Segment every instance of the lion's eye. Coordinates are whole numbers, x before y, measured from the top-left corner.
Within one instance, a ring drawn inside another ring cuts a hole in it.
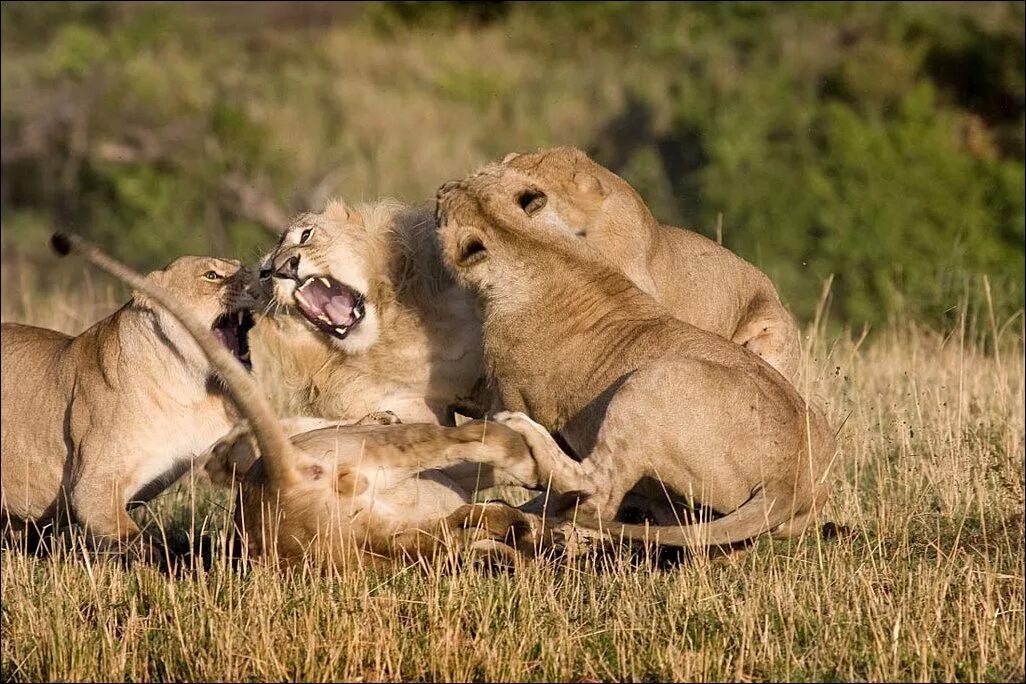
[[[307,228],[302,232],[299,240],[300,244],[306,243],[312,235],[313,229],[311,228]]]
[[[545,207],[547,203],[547,197],[543,192],[536,190],[529,190],[524,192],[518,197],[517,201],[522,210],[529,216],[532,216]]]
[[[213,270],[210,270],[205,273],[203,277],[207,280],[212,281],[216,281],[222,279],[223,277],[222,275]]]

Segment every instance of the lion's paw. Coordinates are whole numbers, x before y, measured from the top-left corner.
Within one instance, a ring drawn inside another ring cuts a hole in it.
[[[359,420],[356,424],[361,426],[368,425],[390,425],[401,424],[402,422],[398,415],[391,411],[386,410],[384,411],[377,411],[369,413]]]
[[[212,483],[224,486],[231,486],[234,480],[243,477],[252,465],[259,457],[260,451],[248,422],[243,421],[238,423],[224,436],[215,442],[207,451],[205,455],[204,469]]]

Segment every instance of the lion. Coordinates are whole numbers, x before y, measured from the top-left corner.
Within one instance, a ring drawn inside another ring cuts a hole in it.
[[[651,478],[721,518],[683,526],[654,527],[660,543],[686,547],[727,546],[767,533],[784,538],[802,533],[829,494],[825,482],[835,449],[834,436],[821,412],[805,402],[790,382],[752,351],[670,315],[662,305],[606,260],[589,242],[577,238],[537,208],[548,200],[545,190],[517,174],[487,173],[444,184],[437,193],[437,221],[445,261],[458,281],[478,294],[482,309],[486,366],[507,410],[494,419],[522,433],[537,461],[540,480],[563,492],[578,490],[587,495],[584,520],[610,521],[617,515],[625,494],[643,478]],[[570,459],[549,434],[560,430],[583,461]],[[635,525],[611,525],[627,538],[645,538],[649,528]]]
[[[194,339],[218,373],[251,428],[262,456],[242,477],[242,494],[238,520],[251,553],[289,564],[308,558],[340,570],[358,564],[431,557],[448,547],[447,541],[515,561],[517,554],[505,541],[517,543],[528,552],[536,547],[531,517],[503,503],[470,504],[470,495],[455,482],[441,476],[421,477],[426,471],[462,463],[487,463],[498,481],[538,488],[536,463],[519,432],[487,421],[474,421],[459,427],[418,424],[335,426],[306,432],[290,440],[261,390],[238,361],[211,334],[204,322],[186,305],[155,282],[144,279],[77,236],[57,234],[53,244],[60,253],[74,252],[140,291],[166,309]],[[337,323],[337,312],[331,312],[332,323]]]
[[[91,539],[130,541],[140,530],[125,510],[129,502],[146,502],[188,470],[195,456],[230,429],[236,417],[221,388],[211,380],[212,367],[190,336],[140,289],[117,311],[74,338],[53,330],[11,323],[2,324],[2,460],[0,494],[6,536],[20,537],[31,529],[72,520],[82,524]],[[252,305],[240,284],[245,280],[238,261],[188,255],[145,277],[146,286],[157,284],[189,303],[191,314],[219,339],[225,351],[245,360],[248,354],[247,333],[253,318],[243,310]]]
[[[752,351],[793,382],[798,370],[800,332],[769,278],[756,267],[715,242],[692,231],[659,223],[631,185],[574,147],[559,147],[528,154],[509,153],[501,162],[488,165],[479,172],[526,188],[518,200],[527,214],[586,240],[607,260],[682,321],[724,337]]]
[[[290,437],[312,429],[351,424],[369,414],[388,410],[400,421],[455,425],[458,411],[467,416],[482,417],[493,396],[484,383],[479,312],[470,294],[456,286],[440,260],[432,206],[410,207],[389,199],[356,205],[335,199],[320,213],[303,213],[284,230],[276,246],[260,260],[258,281],[250,283],[250,292],[258,302],[250,343],[254,375],[270,398]],[[251,463],[259,454],[255,441],[244,426],[231,432],[211,447],[212,471],[227,457],[238,463]],[[448,473],[466,483],[479,474],[475,469],[465,465]]]
[[[282,415],[318,417],[331,421],[353,421],[375,411],[392,410],[402,421],[453,424],[453,408],[481,404],[483,372],[479,314],[471,296],[458,287],[440,262],[432,207],[409,207],[390,200],[352,206],[336,199],[320,214],[303,214],[284,230],[277,245],[261,262],[259,289],[268,300],[251,336],[254,372]]]

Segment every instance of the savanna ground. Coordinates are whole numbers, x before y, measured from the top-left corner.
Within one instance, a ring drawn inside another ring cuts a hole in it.
[[[224,491],[180,484],[135,516],[162,528],[170,539],[213,546],[213,559],[173,578],[149,566],[122,567],[66,542],[52,557],[39,558],[4,549],[2,566],[2,667],[4,680],[112,680],[457,680],[555,681],[568,680],[1022,680],[1024,675],[1024,343],[1022,317],[990,323],[984,309],[982,325],[971,322],[943,333],[900,322],[870,334],[825,333],[821,318],[809,326],[802,389],[824,403],[841,434],[835,492],[826,518],[851,529],[850,535],[828,541],[815,536],[792,543],[761,540],[749,552],[724,559],[696,559],[659,571],[626,556],[600,568],[591,563],[530,563],[512,575],[445,571],[444,563],[329,576],[260,566],[233,567],[225,553],[231,502]],[[122,294],[89,278],[78,293],[50,299],[12,296],[17,288],[5,281],[3,320],[26,320],[75,332],[112,309]],[[990,330],[976,337],[963,331],[973,328]]]

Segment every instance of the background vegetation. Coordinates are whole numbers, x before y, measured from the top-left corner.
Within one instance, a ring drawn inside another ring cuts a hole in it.
[[[142,267],[155,267],[182,253],[212,253],[250,258],[271,241],[265,226],[279,226],[297,210],[316,209],[333,193],[356,199],[390,195],[413,201],[431,196],[437,185],[505,152],[561,144],[577,144],[635,184],[660,218],[711,235],[721,215],[724,243],[769,272],[800,319],[809,320],[822,282],[833,273],[834,320],[859,325],[907,315],[934,323],[953,324],[958,299],[990,289],[997,321],[1023,308],[1024,234],[1024,3],[924,4],[431,3],[363,4],[288,3],[187,5],[89,3],[2,4],[2,141],[0,203],[5,281],[35,288],[57,282],[44,237],[57,225],[79,229]]]

